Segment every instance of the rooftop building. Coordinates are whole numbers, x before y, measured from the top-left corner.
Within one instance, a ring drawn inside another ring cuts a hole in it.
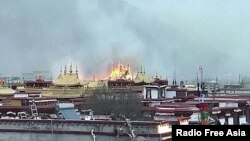
[[[56,77],[58,78],[52,81],[55,86],[62,87],[80,87],[84,85],[84,82],[79,79],[78,70],[77,71],[77,67],[76,65],[76,69],[74,73],[72,69],[72,65],[71,63],[69,71],[67,71],[67,67],[65,65],[64,72],[62,72],[62,67],[59,75],[60,76]]]

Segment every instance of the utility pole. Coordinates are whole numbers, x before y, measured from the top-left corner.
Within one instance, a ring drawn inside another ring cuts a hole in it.
[[[201,92],[200,94],[199,87],[198,74],[197,77],[198,92],[199,98],[199,104],[196,106],[200,109],[201,119],[200,124],[202,125],[206,125],[209,124],[209,119],[208,121],[209,113],[209,108],[208,104],[204,102],[204,90],[205,86],[203,80],[203,71],[202,67],[199,67],[200,77],[201,77],[200,80],[201,78],[200,84],[201,88]]]
[[[202,98],[204,94],[205,83],[203,81],[203,69],[201,65],[199,68],[200,73],[201,85],[201,90],[202,90],[201,94]]]

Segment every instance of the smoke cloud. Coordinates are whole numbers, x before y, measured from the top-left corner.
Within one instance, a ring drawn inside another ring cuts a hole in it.
[[[55,78],[59,72],[61,66],[73,64],[78,66],[83,78],[87,78],[91,75],[105,75],[113,62],[117,63],[120,61],[125,64],[130,64],[135,72],[141,65],[145,67],[148,74],[152,76],[158,72],[164,79],[167,75],[170,79],[175,70],[180,80],[194,78],[199,66],[202,65],[204,70],[204,75],[213,77],[218,76],[225,77],[238,76],[238,74],[247,75],[250,70],[248,63],[250,28],[248,25],[250,24],[250,2],[246,0],[215,0],[203,1],[189,0],[185,1],[179,0],[142,0],[76,0],[72,1],[64,0],[25,0],[21,1],[15,0],[10,1],[0,1],[0,73],[3,75],[19,75],[24,72],[30,72],[34,70],[50,70]]]

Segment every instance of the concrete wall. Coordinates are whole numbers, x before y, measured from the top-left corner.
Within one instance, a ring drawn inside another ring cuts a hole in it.
[[[11,100],[11,101],[10,105],[13,106],[21,106],[21,100]]]
[[[50,124],[50,122],[42,123],[44,122],[28,122],[30,121],[24,122],[0,122],[0,130],[3,129],[21,129],[29,130],[29,129],[41,131],[42,130],[46,130],[50,132],[57,131],[63,131],[67,132],[67,131],[71,132],[71,131],[90,132],[93,128],[95,132],[105,132],[114,133],[114,129],[117,128],[124,128],[124,125],[122,124],[113,125],[107,124],[93,124],[73,123],[75,122],[69,123],[54,123],[52,119]],[[138,133],[151,133],[155,134],[158,132],[157,131],[156,127],[152,126],[133,125],[134,130]]]
[[[89,140],[92,141],[93,139],[91,135],[91,130],[93,130],[97,137],[96,141],[125,141],[129,140],[127,133],[124,126],[124,122],[115,122],[111,124],[107,124],[106,122],[102,121],[98,122],[94,121],[93,122],[75,121],[45,120],[0,120],[0,140],[9,141],[16,141],[14,140],[22,141],[37,141],[35,140],[44,141],[78,141],[82,140],[87,141]],[[144,123],[132,124],[132,127],[136,134],[142,135],[152,141],[157,141],[161,138],[159,133],[158,135],[159,125],[154,123],[146,123],[142,122]],[[123,134],[118,138],[115,132],[115,129],[120,129],[124,129]]]
[[[50,134],[32,133],[20,133],[4,132],[0,132],[0,141],[93,141],[93,139],[91,135],[78,135],[70,134],[72,135],[66,134]],[[96,136],[96,141],[129,141],[129,138],[127,137],[118,137],[100,136]],[[150,138],[150,139],[146,137],[147,140],[150,141],[159,141],[159,139],[155,138]]]
[[[219,107],[238,107],[238,103],[232,102],[220,102],[219,105]]]

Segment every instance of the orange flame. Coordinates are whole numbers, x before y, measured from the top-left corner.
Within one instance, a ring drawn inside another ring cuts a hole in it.
[[[123,79],[132,79],[132,76],[130,70],[130,66],[128,65],[127,67],[121,64],[120,64],[116,66],[112,65],[112,69],[110,75],[109,74],[109,79],[113,80],[120,79],[120,78]]]

